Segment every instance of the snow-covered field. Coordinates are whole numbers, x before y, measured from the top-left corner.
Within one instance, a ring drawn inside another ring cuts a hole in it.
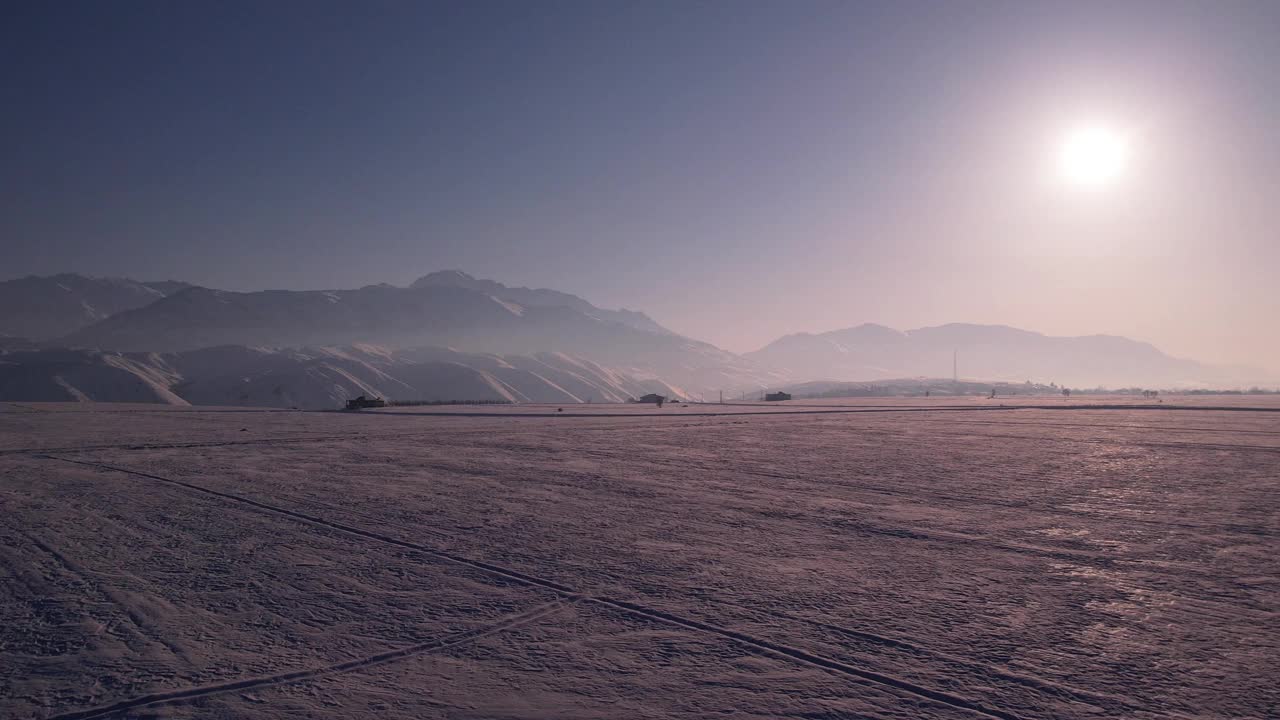
[[[1280,405],[1260,398],[1080,398],[794,401],[775,405],[430,407],[359,413],[319,413],[154,406],[0,404],[0,717],[365,718],[773,718],[1263,718],[1280,716]]]

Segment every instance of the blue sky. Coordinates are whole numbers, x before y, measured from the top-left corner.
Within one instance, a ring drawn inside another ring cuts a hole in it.
[[[830,329],[872,320],[902,327],[955,321],[998,322],[1059,334],[1117,333],[1152,341],[1178,354],[1276,367],[1278,292],[1273,288],[1280,184],[1280,93],[1275,93],[1280,3],[1054,2],[342,3],[11,2],[3,26],[0,200],[1,277],[72,271],[147,279],[176,278],[228,289],[353,287],[376,282],[405,283],[434,269],[457,268],[506,282],[575,291],[602,305],[639,308],[681,331],[744,351],[786,332]],[[1140,133],[1132,173],[1106,194],[1071,193],[1045,180],[1044,159],[1068,127],[1094,117]]]

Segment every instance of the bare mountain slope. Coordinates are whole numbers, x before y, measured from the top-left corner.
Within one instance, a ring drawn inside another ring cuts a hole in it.
[[[48,350],[0,353],[0,401],[100,401],[208,405],[230,405],[318,409],[333,408],[360,394],[415,401],[604,402],[618,402],[653,391],[679,396],[684,391],[652,379],[639,378],[566,355],[506,356],[461,353],[444,348],[423,348],[398,353],[376,346],[329,347],[280,350],[241,346],[222,346],[178,353],[124,353],[93,350]]]
[[[56,401],[138,402],[183,405],[190,404],[170,389],[181,379],[160,357],[152,354],[127,355],[75,350],[43,350],[26,352],[0,353],[0,400],[29,402]]]

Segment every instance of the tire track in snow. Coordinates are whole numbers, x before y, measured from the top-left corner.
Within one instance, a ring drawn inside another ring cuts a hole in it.
[[[774,416],[797,415],[802,416],[844,414],[997,412],[1022,410],[1085,411],[1163,411],[1280,412],[1280,408],[1252,407],[1227,407],[1116,405],[1090,405],[1070,406],[1048,405],[1002,405],[989,406],[948,406],[930,407],[896,406],[863,406],[855,408],[848,406],[792,406],[806,409],[786,409],[786,405],[776,409],[747,411],[671,413],[651,412],[598,412],[594,413],[574,412],[469,412],[465,413],[441,411],[401,412],[370,412],[368,416],[391,417],[400,416],[502,418],[635,418],[662,417],[666,418],[709,417]]]
[[[796,647],[771,641],[728,628],[684,617],[655,608],[628,601],[586,594],[543,577],[523,573],[509,568],[440,551],[426,546],[268,504],[230,493],[225,493],[194,484],[122,467],[49,455],[37,457],[141,477],[178,486],[351,535],[417,551],[432,557],[483,571],[495,576],[522,584],[552,590],[564,599],[606,607],[630,616],[716,636],[733,641],[752,654],[784,659],[891,688],[945,705],[1001,720],[1022,720],[1018,715],[957,695],[922,686],[905,679],[864,669]],[[87,720],[128,708],[109,708],[90,715],[61,715],[47,720]],[[163,698],[158,695],[146,702],[151,703],[182,698]],[[221,688],[218,692],[241,687],[231,682],[235,687]]]
[[[21,413],[46,413],[50,411],[39,409],[13,402],[4,403],[12,408],[16,408]]]
[[[186,702],[199,698],[241,690],[285,685],[321,677],[346,673],[460,645],[532,622],[556,613],[574,602],[561,599],[512,616],[487,626],[444,636],[438,639],[335,664],[273,675],[252,677],[228,682],[149,694],[103,706],[51,716],[48,720],[88,720],[105,717],[140,708]]]
[[[589,597],[589,601],[624,611],[634,616],[641,617],[688,629],[721,636],[735,641],[758,654],[789,659],[841,674],[859,678],[890,687],[946,705],[1002,720],[1022,720],[1019,716],[954,694],[931,689],[900,678],[863,669],[795,647],[777,643],[727,628],[683,617],[663,611],[623,600]]]
[[[912,487],[908,490],[871,481],[868,476],[857,476],[852,480],[844,476],[829,476],[810,473],[780,473],[749,467],[734,469],[734,474],[790,482],[805,480],[825,486],[856,490],[905,499],[917,504],[932,505],[927,500],[931,498],[966,503],[972,505],[988,505],[1016,509],[1032,507],[1043,513],[1091,519],[1118,519],[1128,523],[1161,528],[1183,528],[1198,531],[1211,527],[1221,528],[1248,535],[1257,535],[1257,529],[1252,526],[1215,525],[1110,515],[1097,511],[1088,511],[1059,506],[1032,506],[1030,500],[1006,500],[988,495],[945,492],[931,487]],[[714,471],[725,467],[712,463],[696,463],[692,461],[673,461],[655,457],[645,459],[645,465],[684,470]],[[578,455],[612,461],[634,460],[633,456],[618,452],[582,449],[577,451]],[[1045,552],[1082,554],[1091,552],[1046,547]],[[432,468],[466,475],[465,470],[456,470],[449,466],[437,464]],[[792,519],[812,521],[796,514]],[[1046,477],[1058,478],[1058,474],[1047,474]],[[1106,557],[1094,552],[1090,557]],[[994,542],[977,537],[982,542]]]
[[[217,491],[199,485],[127,468],[48,455],[37,455],[38,458],[53,460],[137,476],[179,486],[201,493],[248,505],[270,513],[281,515],[341,532],[417,551],[452,563],[469,566],[526,586],[536,586],[551,590],[567,597],[575,598],[581,596],[569,587],[541,578],[487,563],[454,555],[416,543],[410,542],[281,507],[261,502],[239,495]]]
[[[98,579],[89,579],[91,573],[36,536],[26,531],[20,531],[30,543],[54,559],[64,572],[78,580],[87,587],[93,588],[98,594],[113,606],[118,609],[134,628],[139,638],[162,646],[171,654],[185,661],[191,661],[187,651],[179,645],[167,639],[151,620],[130,601],[128,595]]]
[[[738,609],[762,614],[780,619],[794,621],[873,644],[891,648],[925,658],[935,658],[952,665],[971,668],[978,674],[985,674],[1048,694],[1068,697],[1074,700],[1102,706],[1119,705],[1131,711],[1146,709],[1121,696],[1094,692],[1064,685],[1032,676],[1010,672],[998,667],[927,648],[908,641],[813,619],[790,613],[751,607],[725,601],[712,601]]]
[[[126,443],[91,445],[67,447],[22,448],[0,449],[0,455],[8,455],[42,453],[64,453],[87,452],[107,450],[124,450],[186,449],[252,445],[268,445],[313,442],[324,442],[365,438],[371,436],[346,434],[348,435],[305,436],[278,438],[266,438],[247,440],[224,440],[177,443]],[[421,436],[428,433],[420,432],[377,436],[396,439],[412,436]]]
[[[1096,428],[1161,432],[1225,434],[1247,434],[1280,435],[1280,431],[1250,429],[1195,427],[1189,426],[1185,427],[1166,425],[1128,425],[1057,422],[1018,421],[1012,420],[968,420],[958,421],[950,419],[921,418],[919,422],[949,423],[953,425],[957,423],[980,425],[1004,425],[1061,428],[1066,427],[1092,429]]]
[[[1267,412],[1280,412],[1277,408],[1209,408],[1187,407],[1101,406],[1060,407],[1043,406],[1001,406],[997,407],[887,408],[757,412],[691,413],[658,414],[654,413],[597,413],[593,414],[523,413],[367,413],[364,417],[437,417],[495,419],[545,418],[549,417],[619,419],[660,417],[666,419],[722,417],[760,417],[864,414],[879,413],[987,412],[1025,409],[1088,410],[1229,410]],[[0,449],[0,456],[39,453],[68,453],[104,450],[124,450],[128,451],[287,444],[331,441],[367,437],[378,439],[402,439],[437,435],[439,428],[400,433],[368,435],[312,435],[295,437],[162,443],[124,443],[61,447],[33,447]],[[1128,443],[1136,446],[1280,452],[1280,447],[1242,444],[1138,441]],[[982,433],[955,432],[951,433],[939,432],[935,435],[962,437],[995,437],[1046,442],[1100,444],[1113,444],[1118,441],[1092,438],[1067,438],[1052,436],[997,435]],[[1057,423],[1027,423],[974,420],[973,424],[1041,425],[1052,427]],[[485,429],[448,428],[451,433],[477,432],[484,433]],[[668,427],[664,424],[644,426],[645,429]],[[1241,431],[1262,434],[1273,434],[1266,431]],[[30,408],[30,412],[43,413],[47,411]],[[1235,432],[1228,429],[1218,431],[1228,434]],[[627,425],[625,429],[639,429],[633,425]],[[1163,429],[1143,425],[1144,429]],[[922,421],[936,421],[924,417]]]

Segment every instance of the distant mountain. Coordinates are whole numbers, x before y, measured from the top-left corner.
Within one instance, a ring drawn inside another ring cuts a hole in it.
[[[408,289],[379,284],[354,290],[231,292],[191,287],[140,308],[120,313],[57,340],[60,345],[136,352],[147,351],[180,352],[222,345],[289,347],[371,344],[400,349],[427,345],[451,347],[466,352],[524,355],[540,353],[565,353],[615,368],[634,377],[646,377],[684,387],[695,393],[759,384],[770,378],[731,352],[669,332],[639,313],[604,311],[575,296],[544,290],[515,289],[457,273],[429,275]]]
[[[548,289],[533,289],[522,287],[510,287],[492,280],[476,278],[460,270],[448,270],[430,273],[411,284],[410,288],[435,287],[461,287],[479,291],[497,298],[519,304],[526,307],[567,307],[593,317],[608,321],[621,323],[645,331],[668,334],[675,334],[641,312],[623,309],[617,310],[602,309],[575,295]]]
[[[0,333],[0,351],[13,350],[29,350],[37,348],[37,344],[25,338],[17,337]]]
[[[224,346],[277,348],[379,346],[398,353],[431,345],[473,355],[524,357],[561,354],[640,380],[669,384],[694,397],[716,397],[718,389],[733,393],[815,380],[872,381],[916,376],[949,377],[955,351],[960,376],[986,382],[1055,382],[1076,387],[1214,387],[1276,384],[1262,372],[1209,366],[1169,356],[1149,344],[1115,336],[1056,337],[1000,325],[953,324],[902,331],[874,323],[818,334],[802,333],[784,336],[755,352],[739,355],[674,333],[639,311],[603,309],[580,297],[555,290],[512,287],[453,269],[424,275],[407,288],[381,284],[351,290],[230,292],[174,282],[144,282],[65,275],[0,282],[0,350],[66,347],[125,353],[181,353]],[[342,362],[330,356],[316,373],[324,375]],[[282,356],[301,363],[296,350]]]
[[[144,306],[191,285],[175,281],[143,282],[120,278],[99,278],[69,273],[45,277],[32,276],[0,282],[0,333],[37,340],[45,340],[65,335],[123,311]]]
[[[225,346],[180,353],[120,353],[91,350],[48,350],[0,353],[0,401],[97,401],[319,409],[336,408],[357,395],[372,395],[395,400],[547,402],[551,403],[620,402],[652,391],[679,397],[684,391],[652,379],[639,378],[568,355],[505,356],[461,353],[444,348],[421,348],[398,352],[375,346],[332,347],[277,350],[239,346]]]
[[[995,325],[953,324],[902,331],[878,325],[869,324],[818,334],[800,333],[783,337],[745,356],[763,366],[799,378],[845,381],[867,381],[915,376],[942,377],[951,375],[954,351],[960,377],[993,381],[1058,383],[1079,387],[1107,386],[1114,387],[1146,386],[1165,387],[1213,386],[1236,381],[1231,371],[1168,356],[1150,344],[1115,336],[1054,337],[1010,327]]]
[[[1043,384],[994,381],[962,380],[955,382],[950,378],[897,378],[858,382],[823,380],[783,386],[779,389],[791,394],[797,399],[870,397],[918,397],[928,395],[934,397],[985,396],[994,388],[999,398],[1036,396],[1059,395],[1062,388]]]

